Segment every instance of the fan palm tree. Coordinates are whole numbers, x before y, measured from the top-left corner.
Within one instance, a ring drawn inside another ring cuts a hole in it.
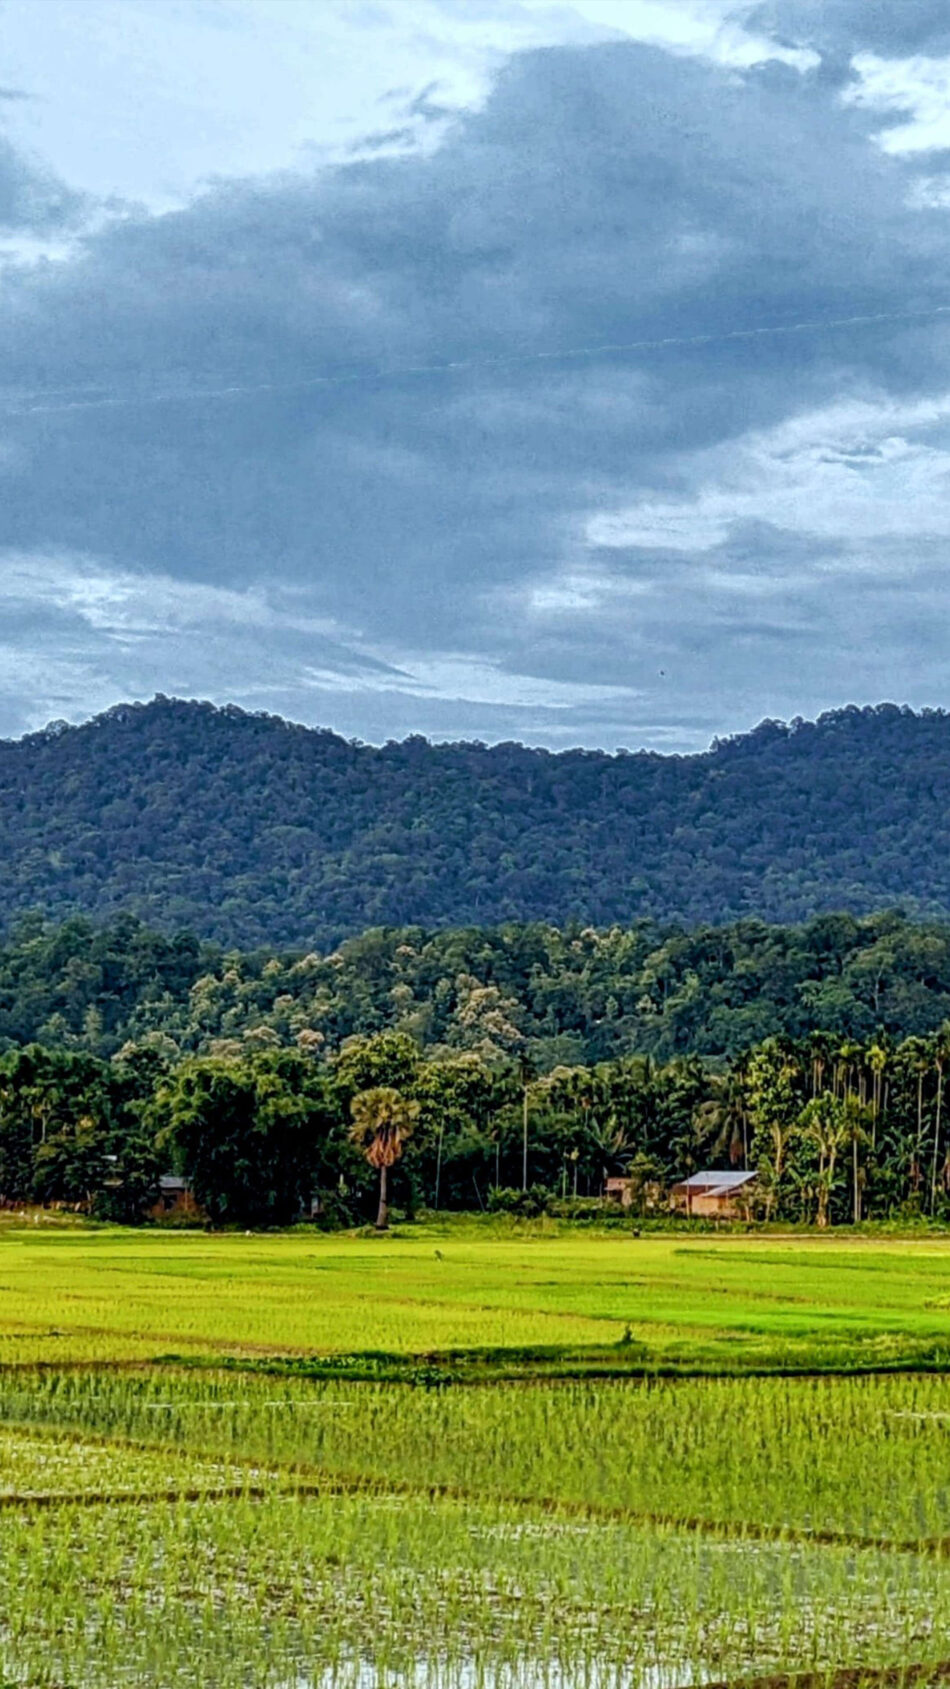
[[[419,1103],[404,1098],[399,1091],[391,1087],[377,1086],[359,1093],[351,1100],[350,1140],[360,1148],[370,1166],[378,1170],[380,1178],[379,1203],[376,1228],[380,1232],[388,1229],[388,1171],[402,1155],[404,1144],[411,1137],[419,1111]]]

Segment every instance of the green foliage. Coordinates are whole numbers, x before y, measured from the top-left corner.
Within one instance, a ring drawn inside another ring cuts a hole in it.
[[[695,757],[571,751],[558,755],[517,745],[432,745],[417,737],[377,749],[262,715],[159,698],[149,705],[121,705],[79,728],[55,728],[0,747],[0,832],[6,913],[35,908],[60,916],[80,910],[104,919],[126,909],[166,928],[187,927],[227,945],[330,946],[369,927],[420,922],[429,927],[542,920],[629,924],[640,919],[700,923],[744,920],[751,909],[767,921],[800,921],[828,908],[865,912],[900,902],[919,915],[950,915],[950,720],[940,711],[913,712],[890,705],[834,711],[815,722],[768,723]],[[833,975],[814,982],[811,1020],[824,1026],[837,1022],[839,988]],[[669,990],[686,1025],[698,997],[688,976],[668,981],[659,959],[655,988],[665,1001]],[[750,1008],[741,1042],[752,1043],[767,1035]],[[864,982],[873,996],[876,964],[887,966],[886,936]]]
[[[250,1225],[286,1225],[308,1206],[328,1124],[323,1084],[305,1058],[290,1052],[265,1052],[237,1062],[208,1057],[187,1059],[158,1089],[151,1110],[157,1143],[169,1150],[186,1177],[195,1198],[215,1222]]]
[[[375,1172],[349,1137],[354,1099],[370,1091],[396,1091],[412,1109],[414,1130],[386,1194],[401,1209],[486,1209],[490,1190],[542,1186],[547,1204],[598,1198],[608,1175],[632,1177],[637,1211],[661,1212],[668,1184],[705,1166],[758,1168],[757,1208],[765,1218],[823,1223],[889,1215],[950,1217],[950,1129],[946,1093],[950,1056],[950,928],[885,915],[819,917],[798,929],[751,922],[688,933],[650,927],[565,930],[539,925],[426,933],[420,928],[376,929],[328,954],[222,953],[185,935],[164,939],[128,917],[101,931],[76,918],[56,927],[34,917],[21,923],[0,946],[0,1201],[57,1203],[114,1218],[136,1219],[155,1201],[159,1173],[179,1166],[213,1222],[241,1225],[287,1223],[318,1197],[320,1224],[366,1222],[374,1215]],[[523,1166],[525,1107],[528,1115],[528,1169]],[[832,1018],[815,1031],[816,1005]]]
[[[0,1200],[10,1203],[32,1200],[87,1209],[115,1219],[137,1219],[157,1193],[158,1161],[151,1133],[140,1126],[139,1114],[144,1102],[132,1074],[90,1055],[32,1044],[0,1057]]]
[[[157,1071],[189,1053],[234,1056],[287,1046],[317,1062],[341,1050],[340,1081],[353,1092],[384,1082],[406,1088],[423,1054],[454,1063],[458,1089],[470,1074],[504,1074],[519,1062],[539,1075],[640,1053],[665,1061],[677,1056],[734,1057],[771,1037],[803,1039],[817,1026],[838,1040],[928,1036],[950,1017],[950,926],[884,913],[864,917],[822,916],[796,929],[751,921],[689,932],[645,923],[602,930],[536,924],[430,932],[417,927],[372,930],[330,952],[222,952],[183,933],[166,939],[127,917],[102,930],[77,917],[58,927],[32,917],[19,922],[0,943],[0,1049],[31,1043],[122,1059],[127,1067]]]
[[[535,1184],[524,1190],[500,1187],[493,1188],[490,1193],[488,1206],[490,1212],[512,1214],[522,1218],[535,1218],[547,1212],[550,1194],[545,1186]]]

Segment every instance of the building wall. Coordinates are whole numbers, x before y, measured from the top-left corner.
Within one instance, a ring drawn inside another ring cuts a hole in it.
[[[727,1219],[746,1218],[748,1209],[748,1201],[755,1187],[751,1183],[734,1191],[723,1193],[707,1192],[690,1195],[680,1186],[671,1190],[672,1205],[673,1211],[697,1217],[715,1217]]]
[[[631,1180],[609,1179],[606,1183],[604,1193],[607,1199],[620,1204],[625,1208],[631,1207],[633,1200],[633,1190]]]
[[[149,1218],[156,1220],[171,1219],[181,1221],[202,1219],[205,1213],[196,1202],[190,1190],[185,1190],[170,1197],[160,1198],[148,1211]]]
[[[694,1196],[689,1206],[690,1212],[697,1217],[709,1217],[736,1218],[741,1211],[735,1196],[707,1193]]]

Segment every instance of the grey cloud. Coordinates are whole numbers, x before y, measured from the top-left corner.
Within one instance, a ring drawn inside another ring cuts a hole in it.
[[[0,351],[6,386],[0,433],[14,448],[1,468],[0,548],[65,551],[197,586],[295,591],[310,618],[332,619],[345,649],[397,670],[448,654],[495,666],[498,698],[379,688],[311,683],[306,670],[328,667],[318,638],[305,632],[261,646],[228,627],[207,659],[205,690],[237,698],[267,686],[268,706],[358,732],[426,728],[436,733],[620,736],[617,713],[661,731],[687,719],[734,728],[736,698],[754,714],[775,713],[777,621],[695,586],[710,558],[596,548],[585,534],[588,517],[650,499],[689,498],[713,449],[721,472],[733,440],[854,392],[868,398],[934,392],[946,378],[946,321],[903,314],[940,306],[950,238],[946,211],[907,209],[908,171],[870,142],[864,114],[844,108],[821,79],[775,64],[744,75],[633,45],[523,53],[508,63],[483,109],[457,119],[431,153],[360,160],[308,175],[219,185],[182,212],[124,219],[87,238],[74,260],[7,276]],[[769,524],[736,535],[719,562],[780,574],[814,544]],[[529,586],[577,566],[615,577],[593,608],[560,615],[531,606]],[[504,684],[526,674],[558,684],[627,687],[629,710],[604,698],[525,706]],[[835,701],[841,671],[821,635],[790,712]],[[874,314],[881,322],[735,340],[738,331]],[[199,638],[189,656],[147,688],[200,690]],[[825,614],[807,591],[787,624],[797,649],[799,619]],[[110,655],[115,695],[131,688],[135,666]],[[601,354],[598,346],[663,339],[655,348]],[[625,598],[619,588],[641,578],[654,596]]]
[[[45,235],[74,225],[86,205],[83,196],[74,192],[37,162],[27,158],[0,133],[0,229]],[[28,98],[16,90],[1,90],[0,101]]]
[[[903,57],[917,53],[935,57],[950,53],[950,18],[945,0],[760,0],[756,3],[737,8],[737,15],[748,28],[774,38],[786,46],[808,47],[846,62],[855,52],[872,51],[884,57]]]

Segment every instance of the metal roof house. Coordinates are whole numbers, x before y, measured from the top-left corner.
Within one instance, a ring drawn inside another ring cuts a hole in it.
[[[162,1174],[159,1179],[159,1198],[149,1212],[152,1218],[159,1219],[170,1214],[178,1216],[196,1217],[200,1212],[185,1178],[175,1174]]]
[[[744,1217],[748,1210],[748,1199],[751,1195],[757,1178],[756,1171],[739,1171],[703,1170],[672,1186],[670,1192],[673,1208],[692,1216],[729,1218]]]

